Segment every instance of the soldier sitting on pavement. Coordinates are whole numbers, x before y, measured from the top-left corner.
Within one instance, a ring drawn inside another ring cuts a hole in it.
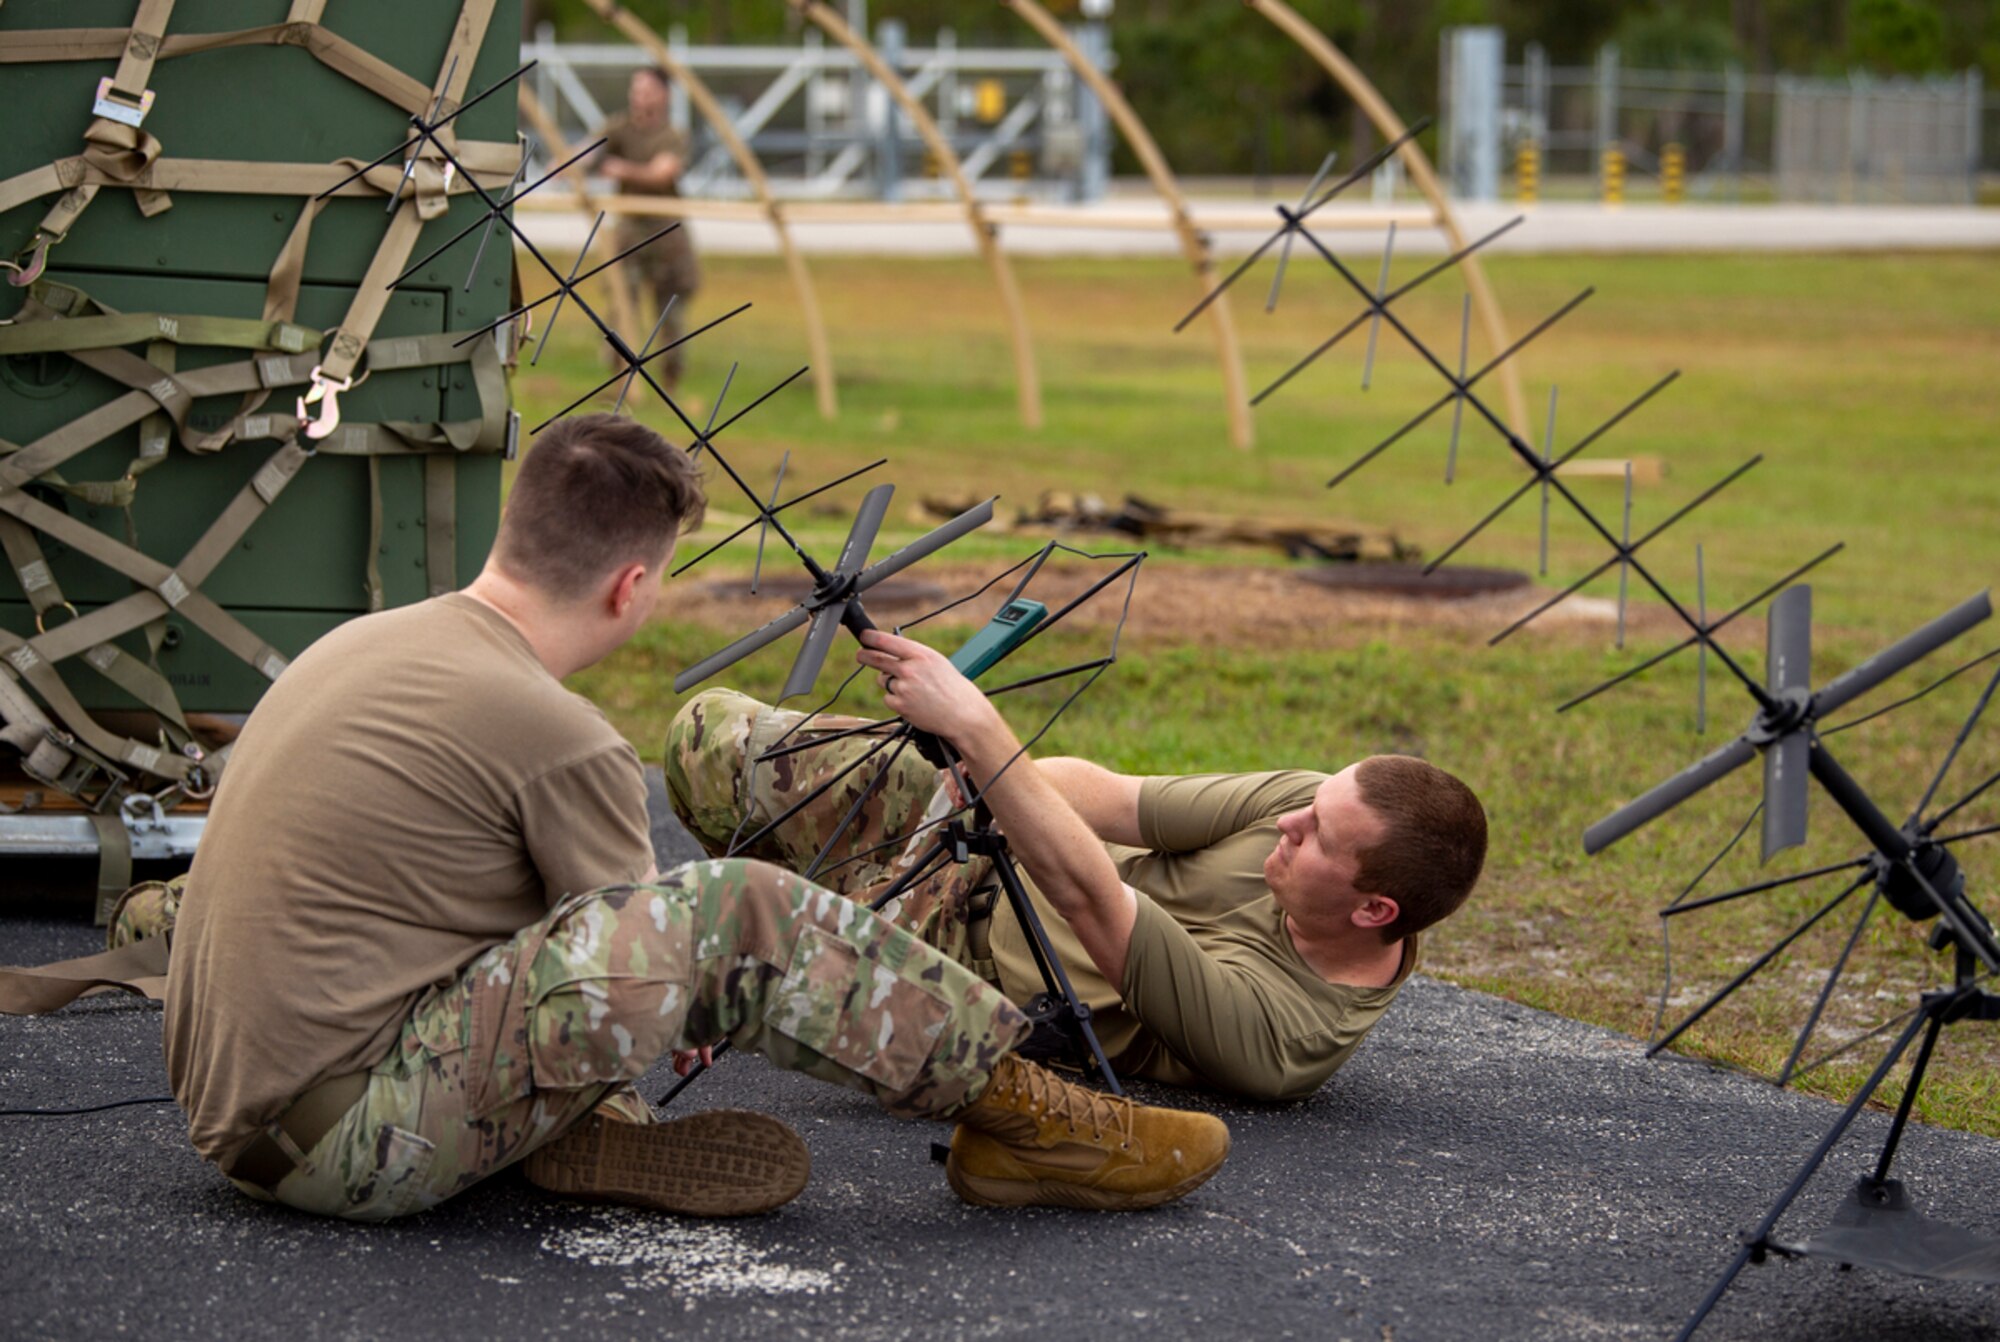
[[[1000,992],[904,930],[774,865],[735,858],[654,870],[639,758],[596,708],[560,683],[620,647],[652,614],[676,536],[703,505],[690,458],[636,422],[602,415],[567,419],[543,435],[520,467],[488,565],[466,591],[348,622],[305,650],[247,720],[189,875],[127,911],[175,918],[165,1014],[167,1067],[196,1148],[248,1194],[347,1219],[380,1220],[427,1208],[518,1162],[532,1182],[561,1193],[693,1213],[742,1214],[778,1206],[803,1188],[809,1161],[799,1137],[773,1117],[729,1110],[660,1123],[632,1085],[663,1055],[724,1037],[789,1069],[872,1094],[890,1114],[957,1121],[947,1177],[969,1202],[1131,1209],[1179,1198],[1221,1166],[1229,1133],[1215,1117],[1146,1107],[1070,1084],[1013,1054],[1029,1026]]]
[[[1418,964],[1423,930],[1458,909],[1477,881],[1486,849],[1486,817],[1474,793],[1450,774],[1409,756],[1373,756],[1330,775],[1305,771],[1139,778],[1114,773],[1079,758],[1030,762],[1024,754],[987,798],[1022,868],[1026,890],[1117,1072],[1273,1101],[1309,1096],[1349,1058]],[[875,743],[858,734],[756,764],[802,717],[728,691],[708,691],[685,704],[671,728],[666,752],[669,792],[685,824],[713,854],[754,837],[747,853],[799,871],[817,862],[815,878],[866,904],[921,857],[933,835],[892,842],[963,803],[954,783],[908,752],[898,755],[856,825],[823,858],[820,851],[878,772],[867,764],[833,781]],[[1005,898],[996,900],[989,859],[977,858],[918,881],[889,916],[1023,1006],[1045,989],[1027,936]],[[881,672],[887,708],[953,743],[978,786],[986,786],[1020,747],[990,701],[936,651],[883,632],[866,632],[861,660]],[[769,822],[824,785],[827,790],[765,836]],[[833,732],[863,720],[825,715],[815,724]]]

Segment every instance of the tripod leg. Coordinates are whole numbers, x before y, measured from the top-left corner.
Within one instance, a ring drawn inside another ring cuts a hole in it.
[[[1942,1015],[1949,1003],[1958,1000],[1956,995],[1946,1000],[1947,1005],[1927,1004],[1925,1011],[1914,1018],[1809,1157],[1722,1274],[1676,1335],[1676,1342],[1690,1339],[1744,1267],[1755,1258],[1761,1259],[1776,1224],[1881,1085],[1922,1028]]]
[[[1124,1094],[1091,1024],[1089,1007],[1078,999],[1062,965],[1049,943],[1044,928],[1021,882],[1010,852],[1002,845],[994,855],[993,868],[1023,929],[1028,933],[1029,946],[1048,991],[1060,997],[1077,1021],[1089,1050],[1090,1059],[1113,1094]]]
[[[1885,1180],[1912,1110],[1913,1104],[1930,1062],[1944,1024],[1944,1014],[1940,1012],[1930,1016],[1930,1023],[1899,1104],[1872,1178],[1878,1184]]]

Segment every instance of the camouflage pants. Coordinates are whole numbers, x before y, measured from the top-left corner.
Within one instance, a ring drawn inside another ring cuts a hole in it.
[[[654,316],[665,315],[651,348],[660,349],[685,335],[687,310],[700,284],[700,274],[686,222],[680,228],[643,247],[627,259],[628,274],[642,297],[650,298]],[[615,243],[618,253],[632,248],[663,227],[667,221],[656,218],[637,218],[621,226]],[[653,363],[660,381],[670,389],[678,384],[685,366],[685,345],[663,355]]]
[[[785,1068],[869,1093],[898,1117],[948,1117],[976,1098],[996,1062],[1027,1034],[1026,1021],[1000,993],[911,936],[839,896],[764,862],[714,859],[680,866],[652,885],[611,887],[566,899],[541,920],[479,956],[456,979],[419,1000],[388,1057],[371,1070],[365,1094],[268,1195],[301,1210],[359,1220],[384,1220],[430,1207],[526,1156],[601,1105],[641,1122],[653,1115],[630,1085],[668,1051],[727,1039]]]
[[[879,748],[878,739],[856,735],[758,762],[772,748],[810,742],[815,734],[860,725],[861,719],[821,715],[803,732],[804,714],[774,708],[734,691],[712,689],[684,704],[670,728],[664,754],[669,795],[683,823],[711,854],[755,857],[795,871],[813,871],[813,879],[868,905],[926,854],[936,831],[922,827],[950,809],[938,771],[912,749]],[[951,958],[994,982],[992,965],[974,955],[967,938],[976,907],[994,890],[990,859],[976,858],[962,866],[950,863],[909,887],[883,915]]]

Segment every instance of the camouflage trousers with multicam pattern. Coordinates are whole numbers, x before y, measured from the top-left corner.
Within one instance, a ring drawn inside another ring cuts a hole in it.
[[[515,1162],[599,1107],[644,1123],[653,1113],[631,1084],[667,1052],[726,1039],[782,1067],[872,1094],[887,1112],[905,1117],[948,1118],[976,1098],[997,1062],[1028,1033],[1024,1017],[994,988],[905,932],[839,895],[762,861],[706,860],[675,868],[650,885],[612,887],[566,898],[541,920],[474,959],[456,980],[420,998],[388,1056],[371,1070],[364,1095],[273,1189],[237,1186],[308,1211],[359,1220],[384,1220],[430,1207]]]
[[[710,854],[753,857],[812,875],[812,879],[870,906],[929,852],[939,833],[931,824],[952,809],[938,771],[910,747],[884,746],[878,736],[834,734],[865,724],[863,719],[782,711],[734,691],[712,689],[684,704],[670,728],[664,752],[668,796],[685,826]],[[989,981],[997,979],[991,965],[970,944],[973,925],[996,891],[990,858],[976,857],[963,864],[948,863],[913,883],[884,909],[884,916]]]

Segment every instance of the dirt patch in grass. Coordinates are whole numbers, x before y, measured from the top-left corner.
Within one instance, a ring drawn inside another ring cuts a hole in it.
[[[1301,567],[1217,566],[1152,562],[1145,565],[1133,596],[1126,636],[1145,645],[1234,646],[1269,651],[1345,647],[1410,627],[1462,632],[1467,643],[1482,642],[1554,595],[1553,589],[1533,584],[1506,592],[1444,600],[1331,589],[1307,580]],[[741,593],[739,576],[676,584],[665,614],[675,620],[726,628],[751,628],[784,612],[792,603],[767,593],[753,598]],[[1525,632],[1539,637],[1607,639],[1618,619],[1615,600],[1574,595],[1536,619]],[[1112,571],[1110,562],[1052,561],[1036,578],[1029,594],[1056,610]],[[919,573],[957,598],[975,591],[994,576],[996,567],[926,563]],[[1075,629],[1109,628],[1125,608],[1123,578],[1064,620]],[[1672,612],[1634,601],[1628,612],[1627,633],[1656,641],[1683,631]],[[942,618],[967,625],[990,617],[1011,588],[1010,579]],[[870,609],[881,623],[913,621],[926,612],[922,605],[887,605],[871,600]]]

